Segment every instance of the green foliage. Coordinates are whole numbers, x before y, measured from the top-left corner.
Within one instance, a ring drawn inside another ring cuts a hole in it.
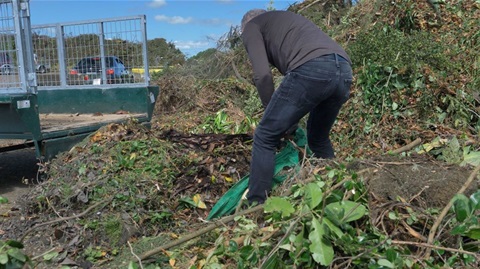
[[[290,268],[294,266],[298,268],[312,268],[316,265],[328,266],[332,264],[336,251],[348,249],[352,255],[360,249],[351,246],[354,241],[358,239],[356,235],[356,230],[352,224],[357,221],[363,222],[368,209],[362,204],[366,201],[360,196],[354,195],[352,199],[342,201],[339,193],[327,191],[336,182],[342,180],[345,175],[344,171],[332,169],[325,178],[319,177],[312,183],[295,185],[293,189],[295,194],[289,197],[269,197],[265,204],[264,209],[267,214],[266,221],[274,224],[281,230],[287,231],[284,239],[275,246],[269,243],[251,239],[241,248],[234,244],[232,248],[225,248],[223,241],[216,241],[217,248],[214,255],[228,257],[232,259],[243,268],[258,267],[258,264],[262,264],[261,268]],[[246,233],[253,237],[256,229],[251,224],[243,229],[237,228],[238,235]],[[361,193],[365,190],[361,182],[348,181],[348,186],[354,186]]]
[[[89,261],[94,262],[104,257],[105,250],[101,250],[103,249],[100,247],[88,247],[84,252],[83,254],[86,260]]]
[[[147,40],[148,62],[150,67],[164,67],[173,66],[179,64],[184,64],[186,60],[184,54],[180,50],[176,48],[174,44],[170,42],[168,42],[163,38],[156,38],[148,41]]]
[[[118,246],[119,243],[122,235],[124,232],[123,221],[115,216],[113,216],[109,218],[103,223],[102,222],[103,230],[104,230],[107,237],[113,246]]]
[[[464,139],[455,137],[448,139],[437,137],[430,142],[422,145],[417,151],[420,153],[428,153],[434,156],[438,159],[444,161],[449,164],[454,164],[462,166],[470,165],[475,166],[480,165],[480,151],[475,150],[471,145],[465,146],[464,145],[466,141]]]
[[[406,77],[395,72],[399,72],[390,67],[385,67],[369,62],[367,62],[361,71],[358,78],[357,83],[362,90],[360,93],[364,106],[368,111],[365,115],[373,113],[376,118],[380,118],[385,114],[399,115],[400,107],[407,105],[406,99],[402,99],[403,103],[398,103],[394,101],[394,97],[399,94],[401,90],[405,89],[409,85],[405,82]]]
[[[250,89],[246,89],[248,90],[248,95],[245,101],[245,105],[244,110],[246,115],[252,115],[259,114],[262,110],[263,112],[263,107],[261,101],[259,97],[256,89],[252,86]]]
[[[185,63],[185,55],[172,43],[166,42],[165,38],[156,38],[152,40],[147,40],[147,48],[149,65],[153,67],[175,65]],[[69,35],[65,36],[65,50],[68,68],[75,65],[78,58],[78,47],[82,45],[84,56],[93,56],[100,55],[100,40],[98,35],[94,34],[82,34],[80,35]],[[114,55],[119,57],[125,62],[128,67],[143,67],[144,64],[141,56],[142,44],[117,38],[104,40],[105,55]],[[53,65],[58,65],[57,44],[55,38],[34,32],[32,35],[33,48],[40,48],[37,56],[41,59],[48,59],[49,63]]]
[[[407,34],[403,32],[386,25],[376,24],[372,29],[359,33],[357,39],[346,48],[351,56],[354,70],[362,65],[366,61],[370,61],[377,64],[394,68],[394,69],[401,70],[400,74],[416,77],[424,66],[428,66],[433,69],[444,72],[446,74],[455,70],[461,70],[461,66],[458,63],[452,62],[450,56],[454,54],[449,54],[445,52],[452,48],[446,47],[441,43],[434,39],[434,35],[430,33],[421,31],[417,31]]]
[[[451,233],[454,235],[459,235],[470,240],[463,240],[462,248],[466,250],[471,252],[478,253],[480,250],[478,243],[480,239],[480,190],[479,189],[478,191],[472,194],[469,198],[462,194],[457,194],[453,199],[453,206],[452,208],[455,214],[455,218],[457,222],[453,226]]]
[[[249,133],[252,127],[256,126],[256,121],[251,118],[247,116],[242,122],[238,123],[230,119],[227,113],[224,109],[219,110],[215,116],[208,116],[204,121],[199,127],[201,132],[205,133],[226,134],[236,134]]]
[[[356,257],[349,262],[349,268],[433,268],[468,266],[476,264],[475,256],[440,253],[441,258],[420,263],[413,257],[411,250],[390,243],[389,236],[371,225],[367,218],[368,212],[368,197],[367,190],[363,182],[355,173],[349,175],[343,167],[334,169],[327,167],[325,175],[316,175],[310,183],[293,185],[291,189],[292,195],[285,197],[269,197],[264,206],[264,231],[281,231],[273,241],[264,240],[265,235],[260,233],[256,222],[244,217],[237,217],[233,238],[219,237],[215,243],[216,248],[206,260],[205,268],[223,268],[228,264],[234,263],[240,268],[317,268],[328,266],[342,268],[347,265],[337,257]],[[480,237],[479,213],[480,207],[480,193],[478,191],[468,198],[462,195],[456,196],[453,209],[456,220],[448,225],[453,234],[465,238],[462,246],[466,251],[478,252],[478,241]],[[394,211],[389,211],[389,216],[392,221],[404,220],[412,226],[421,222],[417,217],[427,212],[417,212],[412,208],[408,208],[409,219],[405,219],[405,215],[400,215]],[[343,181],[343,189],[331,189],[339,181]],[[243,239],[243,245],[238,244],[238,237]]]
[[[448,117],[448,121],[456,128],[467,128],[471,125],[475,130],[477,134],[480,130],[480,115],[475,112],[475,101],[472,95],[467,93],[462,90],[458,90],[458,94],[454,96],[450,95],[446,95],[441,98],[442,110]]]
[[[32,265],[30,258],[22,251],[23,247],[24,247],[22,243],[12,240],[8,240],[6,241],[0,241],[0,269],[19,269],[24,268],[24,266]]]

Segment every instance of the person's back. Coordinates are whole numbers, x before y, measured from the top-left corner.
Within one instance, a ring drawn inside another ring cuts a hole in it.
[[[266,50],[269,62],[275,66],[283,75],[311,59],[327,54],[336,53],[350,61],[349,57],[341,47],[313,23],[304,17],[289,11],[268,11],[252,19],[245,27],[242,38],[248,51],[255,48],[260,43],[258,31],[260,31]]]

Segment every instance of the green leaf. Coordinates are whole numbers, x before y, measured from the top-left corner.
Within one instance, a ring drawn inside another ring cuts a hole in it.
[[[357,220],[361,218],[365,215],[367,211],[365,206],[355,202],[351,201],[339,201],[341,202],[336,202],[328,204],[325,208],[326,215],[333,221],[337,221],[341,224],[346,223]]]
[[[8,199],[4,197],[0,196],[0,204],[4,204],[8,203]]]
[[[0,264],[7,264],[9,260],[8,255],[5,253],[0,253]]]
[[[390,211],[388,214],[389,219],[394,220],[399,220],[400,218],[398,215],[398,213],[393,211]]]
[[[182,203],[196,207],[197,207],[195,202],[194,202],[192,198],[188,197],[183,197],[179,199],[179,202],[183,202]]]
[[[467,236],[472,239],[476,240],[480,240],[480,227],[472,229],[471,229],[466,233],[466,237]]]
[[[130,262],[128,266],[128,269],[138,269],[138,266],[135,262],[131,261]]]
[[[240,257],[244,260],[248,260],[252,254],[253,254],[254,250],[253,246],[249,245],[245,246],[240,249]]]
[[[271,212],[279,212],[281,213],[283,217],[288,217],[293,213],[296,211],[290,202],[284,198],[280,197],[271,197],[267,199],[267,200],[264,207],[264,211],[268,213]]]
[[[480,208],[480,191],[478,191],[474,193],[470,196],[470,201],[471,205],[474,210],[479,210]]]
[[[473,166],[476,166],[480,164],[480,152],[478,151],[469,152],[464,150],[463,158],[463,162],[459,165],[465,166],[463,165],[469,164]]]
[[[312,210],[318,206],[321,202],[323,198],[323,193],[320,186],[318,184],[314,183],[310,183],[304,188],[306,189],[305,194],[306,192],[306,199],[311,210]]]
[[[59,254],[58,252],[52,251],[52,252],[45,254],[43,257],[44,260],[49,261],[57,257]]]
[[[454,199],[453,208],[456,215],[456,219],[461,222],[465,220],[470,215],[471,209],[470,211],[469,201],[467,197],[462,194],[458,194],[454,196],[453,201]]]
[[[24,245],[20,242],[13,240],[8,240],[4,243],[12,247],[21,249],[24,248]]]
[[[326,266],[330,265],[333,260],[334,255],[334,251],[331,242],[324,238],[325,232],[325,228],[316,218],[312,218],[312,229],[309,234],[309,239],[311,243],[309,246],[309,249],[314,260],[322,265]]]
[[[394,110],[394,111],[398,109],[398,104],[395,102],[393,102],[392,105],[392,110]]]
[[[17,260],[21,262],[26,262],[27,258],[23,253],[22,251],[16,248],[12,248],[8,250],[7,253],[10,257],[12,257]]]
[[[281,261],[276,253],[275,255],[273,255],[263,264],[262,269],[276,269],[281,267]]]
[[[342,230],[327,218],[325,218],[324,217],[323,222],[329,229],[332,232],[339,238],[341,238],[344,234]]]
[[[455,227],[451,230],[451,234],[454,235],[464,235],[467,230],[467,229],[466,225],[462,224],[460,225],[459,225]]]
[[[229,241],[229,246],[228,250],[231,252],[236,252],[238,249],[238,245],[236,241],[232,240]]]
[[[86,173],[86,171],[87,169],[85,165],[82,165],[78,170],[78,174],[81,175],[85,175]]]
[[[379,260],[378,260],[377,264],[383,267],[390,268],[394,268],[395,266],[389,261],[385,259],[381,259]]]
[[[296,236],[293,232],[289,237],[290,244],[291,242],[295,248],[301,249],[305,240],[304,237],[305,230],[303,224],[299,224],[303,226],[302,227],[299,231],[297,235]]]

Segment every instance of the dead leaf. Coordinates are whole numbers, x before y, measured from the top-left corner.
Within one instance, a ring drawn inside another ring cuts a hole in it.
[[[201,198],[200,194],[196,194],[193,196],[193,200],[194,202],[197,207],[202,209],[206,209],[206,205],[201,199]]]

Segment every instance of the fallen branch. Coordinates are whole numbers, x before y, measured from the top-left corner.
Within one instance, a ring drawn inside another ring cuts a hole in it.
[[[427,244],[432,245],[433,242],[436,234],[436,231],[442,221],[450,209],[453,204],[453,199],[452,198],[444,208],[441,213],[433,224],[429,234]],[[457,193],[457,195],[459,194],[463,194],[468,187],[469,187],[476,177],[480,170],[480,164],[476,166],[476,167],[470,175],[466,182],[465,182]],[[430,256],[430,246],[425,255],[425,259],[428,259]]]
[[[181,244],[206,233],[213,230],[218,227],[223,226],[227,223],[233,220],[238,216],[249,214],[258,211],[263,210],[263,204],[254,207],[239,212],[233,215],[227,216],[215,221],[211,224],[195,232],[190,234],[171,242],[153,249],[144,253],[144,254],[140,255],[140,260],[143,260],[149,257],[165,250]]]
[[[428,243],[416,242],[401,241],[395,240],[391,240],[392,244],[403,245],[410,245],[420,247],[425,247],[431,249],[443,250],[445,251],[458,253],[470,255],[474,256],[478,261],[480,258],[480,254],[473,252],[463,250],[459,249],[450,248],[433,245]]]
[[[422,141],[422,139],[421,138],[417,138],[417,139],[410,143],[402,147],[397,149],[390,152],[392,154],[399,154],[410,150],[421,143]]]

